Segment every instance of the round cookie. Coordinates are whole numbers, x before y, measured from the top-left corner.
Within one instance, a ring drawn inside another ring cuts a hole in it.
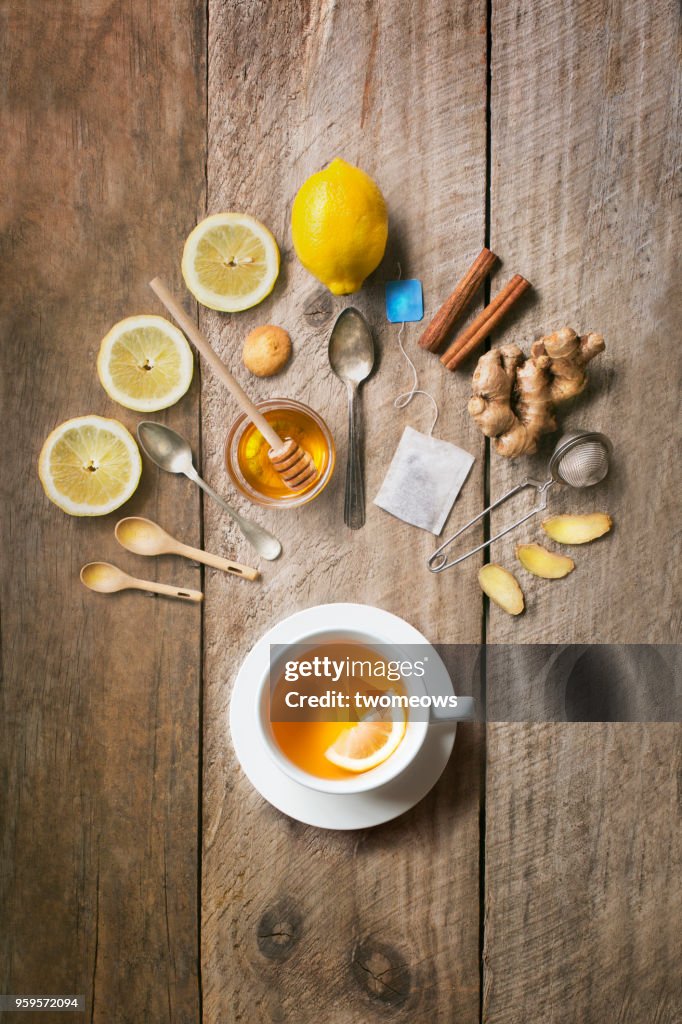
[[[243,363],[250,372],[259,377],[267,377],[278,373],[286,364],[291,354],[291,341],[288,333],[280,327],[272,325],[263,325],[254,329],[247,335],[242,353]]]

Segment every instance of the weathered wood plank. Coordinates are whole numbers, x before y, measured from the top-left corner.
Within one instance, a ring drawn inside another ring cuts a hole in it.
[[[505,338],[525,343],[562,324],[603,332],[608,350],[591,364],[588,390],[560,414],[563,424],[605,431],[616,448],[611,473],[603,485],[582,492],[558,487],[549,496],[552,511],[607,509],[617,523],[613,535],[576,555],[577,571],[556,586],[523,574],[528,609],[517,623],[496,608],[490,609],[490,633],[496,642],[678,642],[682,621],[674,600],[680,538],[675,528],[679,492],[678,455],[682,430],[678,409],[681,369],[672,342],[680,315],[675,229],[680,215],[675,166],[679,156],[679,110],[674,3],[643,4],[633,1],[615,6],[607,18],[598,5],[576,2],[556,8],[551,4],[499,6],[494,27],[492,117],[492,243],[512,269],[526,274],[537,291]],[[528,473],[541,475],[556,437],[549,437],[540,455],[510,465],[496,454],[491,457],[491,487],[493,499]],[[514,544],[525,535],[543,537],[536,524],[494,546],[493,557],[509,565]],[[647,599],[641,600],[641,574],[647,580]],[[518,61],[519,46],[529,59]]]
[[[682,910],[679,881],[682,864],[677,837],[679,814],[677,788],[682,746],[678,725],[615,725],[588,723],[556,725],[500,725],[488,728],[489,765],[486,792],[486,892],[483,1019],[493,1024],[531,1020],[640,1023],[673,1024],[679,1019],[680,994],[678,966],[682,952],[678,924]]]
[[[381,351],[380,368],[363,392],[368,442],[367,494],[374,497],[405,424],[428,428],[430,409],[416,403],[404,414],[393,411],[392,400],[410,379],[383,313],[383,283],[398,273],[423,278],[428,312],[434,311],[483,244],[485,168],[485,3],[212,4],[209,13],[209,209],[242,208],[267,222],[282,246],[283,274],[272,296],[251,313],[229,318],[202,312],[202,324],[255,397],[292,394],[323,412],[339,444],[340,470],[322,499],[298,513],[257,515],[280,534],[286,549],[280,563],[264,566],[262,585],[247,589],[221,577],[208,579],[205,628],[204,835],[202,944],[205,1011],[210,1020],[364,1023],[379,1012],[384,1020],[477,1020],[479,999],[478,850],[481,738],[473,727],[461,729],[453,761],[439,786],[417,809],[395,823],[367,833],[333,834],[298,825],[269,808],[251,788],[234,760],[227,724],[231,679],[242,657],[267,627],[294,610],[333,600],[360,600],[404,616],[434,640],[470,642],[480,639],[481,601],[475,582],[427,575],[424,563],[434,541],[368,503],[367,525],[352,535],[342,520],[346,396],[327,366],[327,340],[334,318],[343,305],[355,304],[368,315]],[[382,267],[359,295],[334,301],[298,264],[290,247],[289,218],[292,199],[303,180],[339,154],[376,177],[388,201],[391,223],[389,249]],[[449,378],[433,355],[416,350],[417,324],[405,332],[422,380],[440,401],[439,435],[456,441],[480,456],[457,511],[471,516],[482,500],[482,442],[462,411],[466,384]],[[282,379],[255,383],[240,371],[241,342],[248,329],[262,322],[280,323],[292,332],[295,354],[291,369]],[[204,469],[213,483],[224,488],[223,439],[235,408],[220,386],[206,379],[203,393]],[[205,507],[206,543],[246,556],[248,550],[219,511]],[[266,946],[273,923],[286,942]]]
[[[145,282],[157,271],[176,279],[181,241],[204,207],[205,47],[204,5],[193,1],[122,5],[88,0],[69,4],[2,3],[3,137],[4,168],[0,180],[5,256],[2,288],[4,465],[3,566],[3,670],[0,722],[2,848],[0,879],[0,992],[85,993],[88,1021],[193,1021],[199,1017],[197,898],[198,752],[201,612],[193,607],[131,593],[108,598],[86,592],[77,579],[80,565],[95,558],[110,559],[130,571],[199,586],[199,572],[186,563],[137,559],[117,546],[112,533],[118,514],[97,521],[70,519],[46,501],[37,478],[36,459],[43,439],[60,420],[89,411],[116,417],[133,430],[140,417],[111,403],[97,382],[95,359],[100,339],[117,318],[156,308]],[[124,512],[143,512],[192,543],[200,538],[199,499],[188,486],[145,465],[141,488]],[[199,381],[183,404],[162,417],[197,443]]]
[[[594,366],[588,391],[563,418],[565,423],[605,430],[615,444],[614,468],[606,484],[593,491],[551,494],[556,511],[607,508],[617,521],[614,534],[590,549],[576,550],[577,571],[565,580],[553,584],[522,575],[529,610],[516,622],[493,607],[488,618],[488,639],[497,642],[663,642],[680,640],[678,499],[680,361],[671,346],[680,314],[674,233],[680,215],[674,175],[679,154],[679,79],[677,75],[677,13],[672,2],[628,2],[609,7],[579,3],[493,4],[491,245],[535,285],[537,294],[505,337],[527,341],[563,324],[603,331],[608,349]],[[601,725],[529,727],[506,725],[488,729],[485,980],[484,1019],[497,1023],[543,1018],[555,1021],[672,1021],[679,1002],[675,965],[681,950],[672,929],[679,849],[674,838],[675,772],[679,765],[679,733],[674,727]],[[525,474],[541,472],[551,441],[542,456],[511,468],[494,455],[490,473],[493,498]],[[513,539],[498,544],[492,558],[511,567]]]

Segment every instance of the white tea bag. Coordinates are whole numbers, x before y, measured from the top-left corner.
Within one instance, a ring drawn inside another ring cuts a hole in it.
[[[403,521],[439,535],[474,461],[473,456],[451,443],[432,436],[439,415],[437,403],[432,395],[419,387],[416,367],[405,350],[402,339],[406,323],[421,319],[423,315],[423,300],[421,284],[418,280],[403,281],[399,263],[397,281],[386,284],[387,319],[392,323],[401,323],[397,338],[399,349],[411,369],[413,380],[410,390],[397,396],[393,404],[396,409],[405,409],[417,394],[428,398],[433,407],[435,415],[428,434],[406,427],[374,503]]]
[[[466,479],[474,461],[473,456],[451,443],[420,432],[407,425],[378,494],[374,500],[375,504],[403,521],[429,531],[438,536],[441,532],[458,494]]]

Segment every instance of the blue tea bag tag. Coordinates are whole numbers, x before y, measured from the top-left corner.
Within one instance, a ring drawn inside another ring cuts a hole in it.
[[[420,321],[424,314],[422,286],[420,281],[415,279],[391,281],[386,283],[386,315],[389,322],[394,323],[413,322]]]

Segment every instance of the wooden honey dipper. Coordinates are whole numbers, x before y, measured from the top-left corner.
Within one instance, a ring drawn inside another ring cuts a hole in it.
[[[150,282],[150,287],[235,399],[245,414],[270,445],[268,454],[271,464],[289,489],[298,490],[309,485],[316,477],[318,472],[312,456],[290,437],[282,440],[212,348],[206,338],[158,276]]]

